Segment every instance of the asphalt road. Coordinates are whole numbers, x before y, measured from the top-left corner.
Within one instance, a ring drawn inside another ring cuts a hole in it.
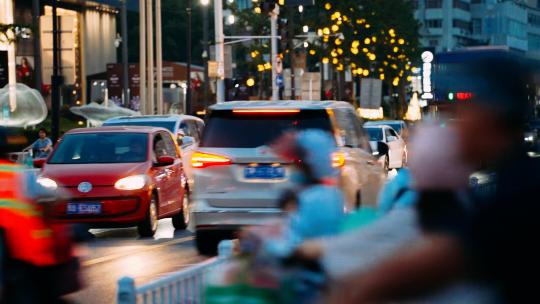
[[[82,256],[82,275],[85,285],[84,289],[65,298],[71,302],[78,303],[115,303],[116,283],[119,278],[126,276],[134,278],[137,285],[143,284],[202,261],[208,257],[199,256],[194,248],[193,235],[187,231],[175,231],[169,218],[160,221],[158,230],[153,239],[143,239],[139,237],[135,228],[123,229],[102,229],[89,231],[95,236],[94,240],[80,248]]]

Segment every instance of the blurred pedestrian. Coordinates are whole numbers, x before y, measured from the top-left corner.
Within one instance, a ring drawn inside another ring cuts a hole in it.
[[[36,158],[47,158],[48,156],[52,151],[53,144],[51,139],[47,137],[47,131],[45,128],[41,128],[38,133],[39,137],[32,145],[28,146],[25,150],[30,150],[35,151],[34,156]]]
[[[65,294],[76,291],[80,287],[78,277],[78,263],[72,253],[71,234],[67,226],[50,223],[46,216],[46,207],[37,201],[49,193],[36,182],[36,177],[33,171],[28,170],[7,160],[7,153],[19,150],[22,142],[28,142],[25,137],[13,130],[0,130],[0,186],[0,248],[1,252],[0,269],[0,303],[61,303],[60,297]]]
[[[531,75],[522,61],[507,55],[497,55],[459,64],[448,71],[449,86],[459,91],[472,92],[472,100],[458,105],[455,123],[446,126],[444,134],[437,133],[442,129],[430,126],[421,130],[411,145],[410,167],[415,189],[419,192],[418,213],[423,235],[422,239],[371,269],[351,276],[340,282],[331,299],[332,303],[378,303],[415,297],[436,291],[459,279],[470,278],[491,283],[502,293],[501,301],[512,303],[526,303],[537,297],[535,277],[540,269],[538,258],[540,251],[533,243],[540,224],[536,218],[540,211],[538,200],[538,190],[540,186],[540,165],[538,159],[529,158],[523,147],[523,127],[528,116],[531,104]],[[491,168],[496,174],[496,189],[492,195],[479,197],[466,192],[468,176],[481,166]]]
[[[264,240],[264,249],[270,254],[282,258],[288,258],[303,240],[313,238],[334,235],[339,232],[339,227],[344,215],[344,195],[337,186],[337,172],[332,166],[332,156],[336,149],[335,141],[331,135],[323,131],[314,129],[302,131],[298,133],[287,133],[274,142],[272,146],[273,152],[285,160],[293,162],[295,167],[290,176],[296,187],[285,192],[280,201],[280,205],[287,215],[286,222],[277,224],[282,232],[275,237]]]

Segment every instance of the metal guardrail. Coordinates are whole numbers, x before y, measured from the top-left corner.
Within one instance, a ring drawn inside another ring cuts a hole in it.
[[[218,247],[218,256],[196,265],[136,288],[134,279],[130,277],[124,277],[119,279],[117,283],[117,304],[151,303],[188,304],[200,304],[204,303],[204,288],[207,274],[213,269],[224,262],[232,256],[232,251],[233,245],[231,240],[225,240],[220,243]]]
[[[13,162],[24,165],[29,164],[27,163],[32,163],[32,153],[30,152],[14,152],[8,154],[8,159]]]

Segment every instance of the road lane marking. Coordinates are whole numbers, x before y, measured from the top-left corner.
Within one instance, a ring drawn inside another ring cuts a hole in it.
[[[165,242],[160,244],[152,245],[145,247],[141,249],[133,250],[127,252],[114,254],[109,255],[82,262],[83,267],[87,267],[102,263],[107,262],[126,256],[133,254],[137,254],[139,253],[146,252],[173,245],[184,243],[189,241],[194,240],[194,236],[191,236],[178,239]]]

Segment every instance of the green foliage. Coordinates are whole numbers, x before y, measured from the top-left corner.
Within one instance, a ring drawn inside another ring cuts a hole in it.
[[[162,0],[162,30],[163,52],[163,61],[187,62],[187,32],[188,28],[187,19],[187,1],[171,0]],[[202,57],[203,47],[202,39],[203,27],[202,8],[198,1],[194,0],[192,4],[192,63],[202,65],[203,61]],[[138,62],[139,58],[139,15],[138,11],[128,13],[128,32],[129,58],[130,62]],[[212,11],[209,16],[211,22],[209,28],[211,35],[209,40],[213,39]]]
[[[316,6],[308,12],[309,18],[306,19],[310,28],[317,31],[320,40],[311,49],[320,60],[329,61],[339,71],[351,66],[354,74],[377,78],[382,78],[389,83],[397,86],[409,75],[411,67],[419,53],[418,29],[419,25],[413,16],[413,8],[410,1],[402,0],[386,0],[382,1],[364,0],[329,0],[327,1],[318,1]]]

